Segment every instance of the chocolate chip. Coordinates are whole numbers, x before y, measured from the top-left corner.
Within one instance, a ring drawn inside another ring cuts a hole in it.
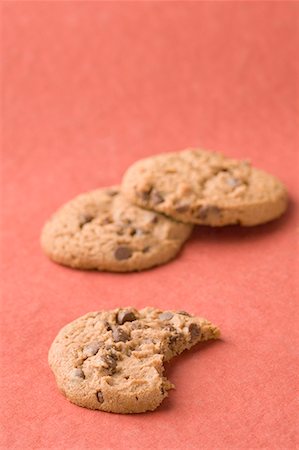
[[[115,373],[115,371],[117,364],[115,357],[111,354],[107,354],[107,355],[100,356],[103,361],[109,374],[111,375]]]
[[[151,247],[147,246],[143,248],[142,251],[144,253],[145,253],[149,252],[150,248]]]
[[[204,220],[208,218],[210,215],[219,216],[220,212],[220,208],[216,207],[218,206],[208,205],[204,205],[199,208],[198,212],[196,217],[197,217],[202,220]]]
[[[125,342],[131,339],[130,338],[130,337],[122,328],[118,327],[114,327],[112,334],[112,335],[114,342]]]
[[[116,190],[108,190],[106,191],[107,195],[112,196],[114,196],[118,194],[120,192]]]
[[[72,370],[72,377],[75,378],[79,378],[84,379],[85,377],[83,370],[79,368],[76,368]]]
[[[201,331],[199,325],[195,324],[196,323],[191,323],[188,328],[191,337],[191,341],[196,339],[197,338],[201,335]]]
[[[158,223],[159,220],[157,215],[154,215],[151,221],[152,224],[154,224]]]
[[[148,201],[152,190],[152,187],[151,187],[145,191],[141,191],[140,193],[137,194],[143,199],[141,200]]]
[[[133,253],[131,248],[126,246],[119,246],[115,251],[114,255],[116,259],[120,261],[123,260],[129,259],[132,255],[132,253]]]
[[[165,200],[161,193],[155,190],[154,189],[151,193],[151,200],[154,205],[160,204],[161,203]]]
[[[183,310],[179,310],[181,311],[177,311],[178,314],[190,317],[192,316],[187,312]]]
[[[163,312],[163,313],[159,315],[159,319],[162,320],[169,320],[173,317],[173,313],[166,311],[168,312]]]
[[[188,211],[189,209],[189,205],[185,204],[183,204],[178,206],[174,209],[179,213],[183,213]]]
[[[103,392],[99,391],[96,393],[97,399],[99,402],[99,403],[103,403],[104,402],[104,398],[102,393]]]
[[[168,343],[170,350],[174,350],[175,346],[176,346],[177,342],[181,337],[181,334],[175,333],[177,334],[171,335],[168,339]]]
[[[86,213],[87,214],[80,214],[79,217],[79,227],[81,228],[86,224],[92,221],[95,218],[91,215]]]
[[[126,322],[131,322],[137,319],[136,318],[135,314],[132,311],[128,310],[122,310],[117,313],[117,323],[121,325],[125,323]]]
[[[106,327],[107,331],[111,331],[112,329],[111,325],[108,321],[104,321],[104,326]]]
[[[92,342],[84,347],[83,352],[83,357],[85,357],[87,358],[95,355],[98,351],[100,347],[100,344],[97,342]]]

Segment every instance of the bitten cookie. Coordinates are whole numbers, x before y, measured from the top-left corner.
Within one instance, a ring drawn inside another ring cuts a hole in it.
[[[179,223],[162,215],[145,210],[131,204],[120,194],[117,187],[100,189],[80,195],[59,209],[44,227],[41,237],[41,245],[47,255],[54,261],[74,268],[124,272],[141,270],[162,264],[175,257],[184,242],[188,237],[192,229],[190,225]]]
[[[227,158],[221,154],[192,149],[180,152],[162,154],[138,161],[129,168],[123,177],[122,192],[129,200],[138,205],[167,215],[185,223],[203,224],[214,226],[221,226],[229,224],[238,224],[250,226],[270,221],[282,215],[287,206],[287,194],[284,186],[276,177],[254,168],[247,162]]]
[[[139,311],[131,307],[123,309],[89,313],[70,323],[61,330],[55,339],[49,351],[49,364],[55,376],[58,387],[71,402],[87,408],[117,413],[139,413],[156,409],[167,395],[167,391],[174,387],[163,375],[163,363],[201,341],[218,338],[220,333],[218,328],[203,318],[192,316],[184,311],[162,311],[152,308],[145,308]]]

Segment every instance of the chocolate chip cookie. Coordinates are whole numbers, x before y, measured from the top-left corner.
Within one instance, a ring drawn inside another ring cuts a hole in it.
[[[148,307],[139,311],[130,307],[122,309],[89,313],[70,323],[61,330],[55,339],[49,351],[49,364],[55,376],[58,387],[71,402],[87,408],[117,413],[139,413],[156,409],[167,395],[167,391],[175,386],[163,375],[164,370],[163,363],[199,342],[219,338],[219,329],[205,319],[193,316],[184,311],[163,311]]]
[[[175,153],[162,154],[138,161],[127,170],[122,183],[122,192],[129,200],[138,205],[167,215],[185,223],[203,224],[214,226],[221,226],[229,224],[240,224],[246,226],[251,226],[266,222],[276,218],[283,214],[287,206],[287,194],[284,185],[273,176],[253,167],[247,162],[227,158],[223,155],[202,150],[191,149]]]
[[[41,245],[47,255],[53,260],[61,264],[75,268],[125,272],[142,270],[165,263],[175,257],[184,242],[190,234],[192,227],[168,218],[163,215],[145,210],[128,202],[119,192],[118,187],[100,189],[80,195],[59,209],[44,227],[41,238]]]

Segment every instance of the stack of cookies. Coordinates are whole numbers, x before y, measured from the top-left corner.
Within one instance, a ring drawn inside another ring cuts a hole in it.
[[[220,154],[196,149],[190,149],[179,152],[161,154],[138,161],[129,168],[123,178],[121,186],[102,188],[80,195],[60,208],[46,224],[42,232],[41,243],[46,254],[54,261],[73,268],[120,272],[139,271],[163,264],[175,257],[190,234],[194,225],[207,225],[215,227],[233,224],[252,226],[267,222],[281,216],[287,207],[287,194],[284,185],[273,176],[253,167],[247,162],[228,158]]]

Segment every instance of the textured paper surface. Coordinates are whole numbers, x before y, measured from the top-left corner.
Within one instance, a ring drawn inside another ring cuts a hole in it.
[[[1,449],[261,449],[295,449],[295,355],[297,342],[295,274],[296,245],[298,233],[294,206],[277,222],[252,229],[227,228],[218,230],[198,228],[178,259],[163,267],[138,274],[123,275],[74,271],[51,263],[40,251],[39,236],[42,225],[57,207],[79,193],[102,186],[118,183],[125,169],[136,159],[153,154],[197,145],[233,156],[251,159],[254,164],[280,177],[286,184],[294,203],[298,186],[298,129],[295,122],[297,100],[295,63],[298,59],[298,2],[48,2],[4,2],[2,7],[4,35],[3,54],[3,178],[2,239],[1,392],[3,425]],[[62,325],[89,311],[125,305],[185,309],[201,314],[221,327],[223,340],[188,353],[169,366],[166,373],[177,388],[156,412],[131,417],[90,411],[71,404],[59,393],[47,364],[47,350]]]

